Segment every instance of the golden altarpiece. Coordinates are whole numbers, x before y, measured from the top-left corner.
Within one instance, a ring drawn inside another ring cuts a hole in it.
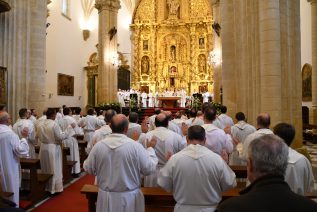
[[[189,95],[195,91],[207,89],[212,92],[213,88],[213,68],[208,65],[208,53],[213,50],[214,36],[212,26],[213,19],[211,6],[208,0],[141,0],[134,13],[133,20],[131,25],[132,37],[132,61],[133,65],[131,86],[135,89],[149,90],[161,92],[167,89],[185,89]]]

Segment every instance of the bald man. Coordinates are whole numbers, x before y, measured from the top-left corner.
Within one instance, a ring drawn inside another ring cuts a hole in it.
[[[270,123],[270,115],[267,113],[261,113],[257,118],[257,130],[253,133],[247,136],[243,144],[242,154],[240,156],[241,158],[246,160],[248,157],[248,149],[251,142],[257,138],[262,137],[260,136],[266,135],[273,134],[272,130],[269,129]]]
[[[181,127],[176,124],[177,123],[172,122],[172,115],[171,111],[164,111],[164,113],[167,117],[169,122],[168,125],[168,129],[182,136],[183,135],[181,129]]]
[[[169,157],[174,154],[182,150],[186,145],[186,139],[181,137],[180,135],[168,129],[169,120],[165,113],[161,113],[155,117],[155,122],[156,128],[152,131],[148,132],[145,137],[145,141],[150,140],[154,137],[157,139],[157,143],[154,148],[157,156],[159,160],[158,162],[157,169],[156,173],[149,176],[145,177],[144,184],[145,187],[157,187],[157,176],[159,171],[166,163]],[[144,143],[144,139],[139,142]]]
[[[103,140],[99,141],[92,149],[87,159],[84,163],[84,169],[90,174],[97,176],[97,184],[99,188],[97,204],[97,212],[106,211],[136,212],[140,212],[144,211],[144,198],[142,192],[140,191],[141,183],[141,175],[145,176],[155,172],[158,160],[153,149],[156,143],[155,141],[147,142],[146,150],[139,143],[134,141],[126,136],[129,123],[127,118],[124,115],[120,114],[114,116],[111,121],[110,126],[112,130],[112,134],[108,136]]]
[[[29,147],[26,139],[28,136],[28,128],[24,128],[21,133],[22,139],[20,140],[18,136],[9,128],[11,121],[10,115],[6,112],[0,112],[0,181],[2,190],[6,192],[12,192],[13,194],[9,199],[14,202],[18,207],[19,203],[19,185],[20,181],[19,176],[20,176],[19,171],[19,157],[28,156],[29,151]]]

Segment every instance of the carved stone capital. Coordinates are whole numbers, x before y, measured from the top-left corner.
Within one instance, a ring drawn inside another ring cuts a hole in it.
[[[220,0],[211,0],[211,5],[214,6],[218,6],[220,2]]]
[[[120,3],[120,1],[118,0],[96,0],[95,4],[95,8],[99,10],[99,11],[104,9],[115,10],[119,10],[121,8]]]

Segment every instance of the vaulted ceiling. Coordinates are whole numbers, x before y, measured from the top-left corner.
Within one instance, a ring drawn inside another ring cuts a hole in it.
[[[135,7],[139,0],[121,0],[121,4],[122,2],[127,8],[132,15],[133,13],[133,11]]]

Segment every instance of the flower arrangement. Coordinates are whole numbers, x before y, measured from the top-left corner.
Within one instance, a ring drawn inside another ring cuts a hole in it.
[[[121,107],[120,103],[116,102],[112,102],[108,103],[99,103],[97,106],[99,109],[104,110],[112,109],[116,111],[117,113],[121,113]]]
[[[197,97],[194,97],[192,104],[192,108],[195,108],[197,111],[202,109],[202,104],[201,100]]]
[[[131,111],[135,111],[138,110],[138,103],[136,98],[132,97],[131,99],[130,97],[130,102],[129,103],[130,109]]]
[[[211,104],[215,109],[216,107],[217,115],[219,115],[221,114],[221,110],[222,104],[215,102],[211,102]]]

